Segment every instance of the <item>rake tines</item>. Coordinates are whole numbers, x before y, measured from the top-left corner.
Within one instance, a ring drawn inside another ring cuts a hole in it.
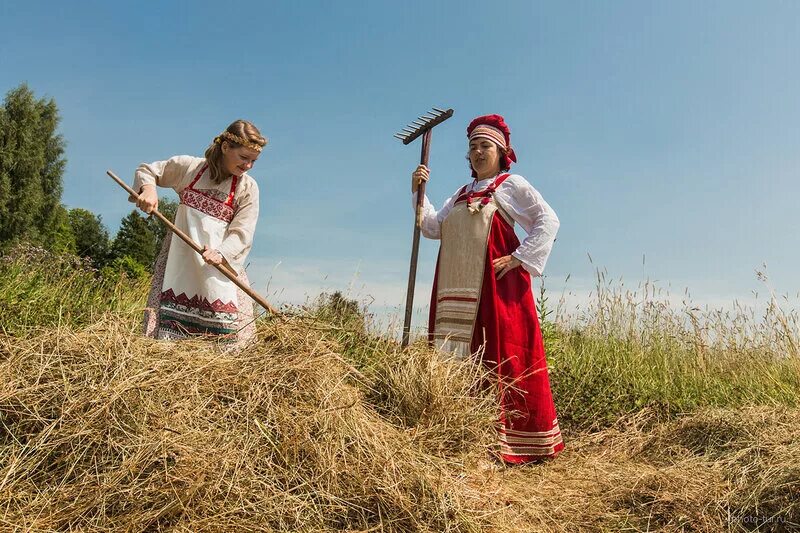
[[[407,145],[424,133],[449,118],[453,115],[453,109],[442,110],[433,106],[432,110],[419,117],[393,136],[397,138]]]

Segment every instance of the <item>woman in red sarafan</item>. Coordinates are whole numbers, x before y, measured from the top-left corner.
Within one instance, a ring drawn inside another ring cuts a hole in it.
[[[500,402],[498,431],[500,456],[505,463],[520,464],[554,457],[564,448],[550,387],[543,341],[531,288],[531,276],[541,276],[560,224],[555,212],[523,177],[508,172],[516,157],[510,142],[510,131],[501,115],[486,115],[474,119],[468,126],[469,151],[468,155],[473,181],[462,187],[437,211],[425,197],[421,232],[430,239],[442,239],[430,306],[429,339],[440,349],[463,357],[476,356],[498,376]],[[415,203],[418,184],[429,179],[429,170],[421,164],[412,175],[412,191]],[[519,224],[528,235],[521,244],[514,231],[514,224]]]
[[[174,224],[205,248],[202,256],[168,232],[155,264],[153,279],[144,319],[144,334],[158,339],[177,339],[200,336],[221,341],[233,348],[240,348],[255,336],[252,301],[232,282],[211,265],[223,265],[234,271],[242,282],[248,283],[244,262],[251,248],[259,211],[259,191],[255,180],[248,173],[268,141],[251,122],[237,119],[213,140],[202,158],[183,155],[139,166],[135,172],[134,188],[139,194],[138,207],[148,213],[159,206],[156,186],[172,188],[178,193],[180,200]]]

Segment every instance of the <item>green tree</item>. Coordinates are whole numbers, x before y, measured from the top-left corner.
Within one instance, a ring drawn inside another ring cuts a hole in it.
[[[62,177],[65,165],[63,137],[55,132],[60,119],[55,101],[51,99],[37,99],[25,83],[7,93],[0,110],[0,244],[21,240],[27,240],[47,246],[57,240],[64,245],[64,211],[60,203],[63,188]]]
[[[80,207],[69,210],[69,222],[74,238],[74,248],[77,255],[91,258],[96,268],[100,268],[110,261],[110,240],[108,230],[102,222],[102,217]]]
[[[156,252],[155,246],[156,238],[147,219],[142,216],[138,211],[134,210],[121,220],[120,228],[115,237],[112,246],[112,253],[115,260],[127,256],[149,269],[151,268]]]
[[[106,263],[110,265],[121,265],[120,260],[127,258],[140,264],[150,271],[161,248],[164,238],[170,230],[159,220],[155,216],[146,217],[138,210],[133,210],[121,221],[120,228],[111,245],[110,255]],[[173,200],[162,198],[159,202],[159,211],[170,220],[174,222],[176,212],[179,204]]]
[[[68,211],[63,205],[59,204],[47,230],[49,237],[47,248],[56,253],[68,253],[72,254],[76,253],[76,237],[71,224],[70,215]]]

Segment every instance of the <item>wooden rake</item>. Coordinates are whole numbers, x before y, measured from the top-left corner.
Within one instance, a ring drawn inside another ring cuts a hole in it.
[[[431,135],[433,127],[445,121],[453,115],[453,109],[444,110],[434,107],[431,111],[424,114],[393,136],[402,141],[404,145],[408,145],[418,137],[422,135],[422,142],[420,164],[428,166]],[[405,348],[409,342],[415,284],[418,258],[418,254],[422,216],[425,193],[425,181],[419,184],[417,197],[415,221],[405,310],[405,314],[401,347]]]
[[[272,306],[261,296],[248,286],[239,280],[237,274],[230,268],[222,264],[218,265],[211,265],[215,268],[238,287],[246,294],[263,308],[267,311],[274,315],[279,316],[280,312]],[[203,247],[198,244],[189,236],[178,228],[156,209],[151,214],[155,216],[176,235],[199,254],[202,255],[203,251]],[[130,194],[129,195],[138,200],[139,194],[130,187],[109,169],[106,174]]]
[[[213,266],[226,277],[263,308],[267,312],[283,320],[288,320],[287,315],[281,313],[267,302],[268,301],[248,286],[238,279],[237,274],[231,269],[222,264]],[[157,210],[153,210],[151,214],[155,216],[182,240],[199,254],[203,254],[203,248],[198,244],[188,235],[182,231]],[[367,378],[349,362],[339,355],[335,353],[329,353],[327,356],[334,358],[344,365],[350,372],[364,383],[368,383]],[[138,200],[139,196],[136,192],[110,170],[106,173],[131,196]]]

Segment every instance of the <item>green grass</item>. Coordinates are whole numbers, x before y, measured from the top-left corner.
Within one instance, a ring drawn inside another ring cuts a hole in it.
[[[551,379],[560,421],[568,430],[585,431],[608,427],[618,419],[647,407],[669,417],[707,407],[800,406],[800,355],[796,351],[799,339],[797,311],[785,312],[774,295],[760,315],[752,309],[736,306],[731,311],[703,310],[686,301],[678,305],[669,302],[668,296],[646,284],[633,291],[607,283],[601,274],[592,300],[586,308],[569,316],[561,316],[544,327]]]
[[[0,331],[12,335],[25,335],[35,329],[53,327],[61,325],[80,328],[92,323],[105,313],[112,312],[130,318],[143,307],[149,286],[149,279],[132,280],[120,274],[101,273],[91,267],[90,263],[74,256],[55,254],[39,248],[28,246],[19,246],[0,256]]]
[[[562,334],[556,349],[550,351],[550,374],[560,420],[570,430],[588,430],[606,427],[622,416],[627,415],[646,407],[655,408],[668,416],[690,412],[701,407],[725,407],[734,408],[758,405],[800,406],[800,365],[797,358],[774,358],[750,354],[700,353],[678,346],[664,346],[635,343],[572,332]]]

